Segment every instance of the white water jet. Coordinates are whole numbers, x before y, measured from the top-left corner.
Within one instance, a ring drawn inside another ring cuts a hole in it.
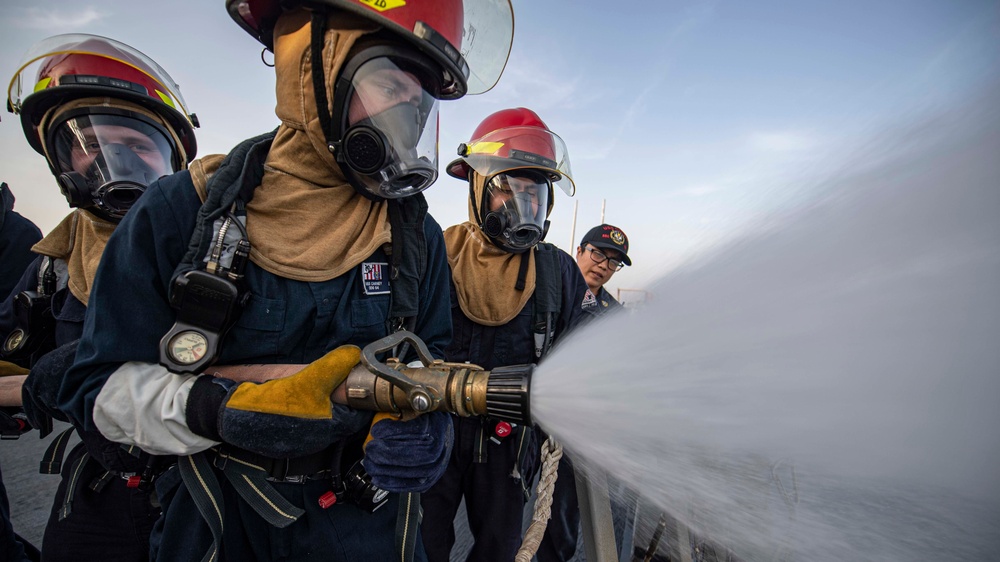
[[[562,441],[571,455],[606,470],[697,531],[749,560],[979,560],[1000,558],[1000,107],[1000,88],[994,87],[978,100],[882,133],[834,172],[824,173],[791,207],[695,262],[672,273],[653,287],[654,300],[641,310],[592,323],[561,344],[536,371],[532,389],[533,411],[541,426]]]

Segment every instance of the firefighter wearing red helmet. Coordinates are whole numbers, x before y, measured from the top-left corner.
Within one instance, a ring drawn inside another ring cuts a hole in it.
[[[509,53],[513,17],[507,0],[438,0],[423,2],[228,0],[229,16],[274,54],[278,129],[241,142],[226,155],[201,158],[189,170],[157,181],[129,213],[107,247],[94,294],[114,302],[88,319],[76,361],[60,389],[60,402],[72,418],[118,442],[178,459],[155,480],[164,515],[158,522],[150,550],[155,560],[354,560],[425,559],[419,536],[418,493],[428,489],[445,468],[453,436],[449,415],[435,412],[407,421],[386,419],[333,402],[332,391],[359,361],[360,349],[402,327],[415,332],[439,358],[451,336],[447,255],[441,228],[427,212],[422,193],[437,176],[437,114],[439,102],[489,88],[497,79]]]
[[[488,0],[438,0],[434,2],[377,2],[357,0],[321,0],[283,3],[276,0],[227,0],[227,8],[235,21],[268,49],[274,49],[273,29],[281,14],[291,6],[302,6],[312,12],[312,28],[310,69],[314,80],[336,81],[329,97],[324,89],[314,89],[315,105],[322,140],[349,181],[363,196],[376,199],[405,197],[426,189],[437,179],[438,100],[458,99],[467,93],[481,93],[493,87],[505,67],[513,29],[512,13],[508,2]],[[320,61],[324,45],[322,37],[328,19],[324,14],[330,12],[339,14],[328,21],[333,27],[351,20],[377,25],[378,29],[359,38],[334,78]],[[365,106],[363,119],[360,110],[351,113],[350,104]],[[381,95],[392,90],[394,99]]]
[[[177,85],[159,65],[135,49],[108,38],[82,34],[51,36],[33,46],[24,57],[8,88],[8,110],[19,114],[25,135],[32,148],[45,157],[71,207],[84,209],[107,221],[118,222],[150,182],[184,168],[197,152],[193,128],[198,126],[197,117],[188,113]]]
[[[487,369],[538,362],[554,344],[584,319],[581,304],[588,289],[571,255],[542,241],[553,204],[555,185],[571,196],[575,191],[566,145],[534,112],[524,107],[499,111],[485,118],[472,135],[472,139],[459,147],[460,158],[448,165],[448,173],[469,183],[469,221],[447,228],[445,235],[452,275],[452,320],[455,336],[445,350],[445,361],[470,362]],[[423,535],[429,561],[448,562],[455,539],[453,523],[459,505],[464,498],[474,543],[468,561],[513,560],[521,541],[522,513],[537,465],[538,442],[532,428],[517,427],[489,417],[453,419],[456,441],[444,476],[421,498],[424,510]]]
[[[31,370],[22,387],[23,407],[28,421],[44,435],[52,429],[52,418],[67,421],[55,397],[76,353],[87,309],[105,306],[91,295],[97,267],[109,237],[149,185],[159,178],[185,168],[196,153],[194,115],[189,115],[176,83],[157,63],[132,47],[106,37],[74,34],[50,37],[34,45],[25,56],[8,88],[8,108],[19,115],[29,145],[44,156],[73,212],[32,248],[37,257],[0,308],[0,359]],[[43,459],[42,470],[62,475],[43,538],[44,560],[141,560],[148,556],[150,531],[160,514],[148,476],[142,476],[157,460],[137,450],[132,454],[84,424],[74,424],[83,441],[65,455]],[[68,432],[56,441],[64,442],[71,437]]]

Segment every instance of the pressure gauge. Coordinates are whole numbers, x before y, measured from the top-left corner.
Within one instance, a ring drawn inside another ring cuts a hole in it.
[[[26,335],[24,330],[20,329],[16,329],[10,333],[4,344],[3,349],[4,353],[12,353],[18,349],[24,341]]]
[[[234,324],[251,293],[247,291],[241,294],[240,290],[234,282],[201,270],[193,270],[173,279],[170,294],[171,305],[177,310],[177,317],[173,325],[160,340],[160,363],[173,372],[197,374],[217,360],[219,356],[221,342],[229,328]]]
[[[175,334],[168,343],[168,352],[172,360],[179,364],[186,365],[190,365],[195,363],[202,359],[206,354],[208,349],[208,342],[206,337],[203,333],[193,330],[188,330]]]

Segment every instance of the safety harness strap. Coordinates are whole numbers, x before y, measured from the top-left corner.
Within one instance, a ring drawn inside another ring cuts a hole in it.
[[[536,285],[533,299],[534,303],[533,331],[535,342],[535,350],[536,360],[540,360],[549,350],[555,339],[555,319],[560,314],[562,289],[561,280],[560,263],[557,249],[553,245],[546,243],[539,243],[535,249],[536,277]]]
[[[413,562],[418,530],[422,516],[419,493],[400,493],[399,504],[397,515],[395,544],[400,562]]]
[[[526,503],[529,499],[531,494],[531,485],[533,478],[533,474],[523,474],[522,469],[524,466],[524,459],[528,452],[528,450],[534,430],[532,427],[522,426],[519,438],[517,460],[514,469],[514,476],[518,477],[521,483],[522,490]]]
[[[390,318],[406,319],[416,317],[419,311],[419,285],[426,271],[427,263],[426,241],[424,237],[423,225],[427,212],[428,206],[423,194],[418,194],[412,196],[388,201],[388,212],[392,236],[391,253],[391,293]]]
[[[279,528],[284,528],[297,520],[306,511],[292,504],[273,487],[266,479],[267,473],[258,467],[236,462],[228,462],[223,471],[225,476],[239,494],[255,511],[259,515],[272,526]]]
[[[114,472],[109,470],[104,472],[98,477],[93,480],[89,486],[94,492],[98,493],[102,492],[106,485],[114,479],[118,475]]]
[[[50,444],[47,448],[40,463],[39,472],[42,474],[59,474],[61,471],[62,462],[69,442],[73,434],[74,428],[70,427],[59,434]]]
[[[480,417],[480,425],[477,432],[473,455],[473,462],[479,464],[487,463],[488,458],[488,452],[486,444],[488,441],[486,426],[488,422],[488,418],[484,417]]]
[[[51,297],[57,290],[57,285],[58,277],[55,271],[54,262],[50,256],[42,256],[37,276],[38,281],[37,290],[40,296],[47,296]],[[68,282],[68,270],[65,276]]]
[[[213,537],[213,543],[203,557],[201,562],[208,562],[217,560],[219,549],[222,543],[224,502],[221,487],[204,453],[198,453],[178,458],[178,468],[183,482],[190,494],[199,512],[208,525]]]
[[[63,520],[72,512],[72,504],[80,478],[81,471],[90,457],[89,453],[84,452],[77,460],[74,464],[70,472],[70,477],[67,483],[63,504],[59,511],[58,517],[59,521]]]

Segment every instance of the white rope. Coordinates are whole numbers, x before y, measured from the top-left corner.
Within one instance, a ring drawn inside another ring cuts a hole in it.
[[[520,548],[515,558],[515,562],[529,562],[538,549],[551,514],[552,500],[552,493],[558,476],[557,471],[559,462],[563,455],[563,448],[552,437],[548,437],[541,447],[542,467],[538,485],[536,490],[537,494],[532,521],[526,532]]]

